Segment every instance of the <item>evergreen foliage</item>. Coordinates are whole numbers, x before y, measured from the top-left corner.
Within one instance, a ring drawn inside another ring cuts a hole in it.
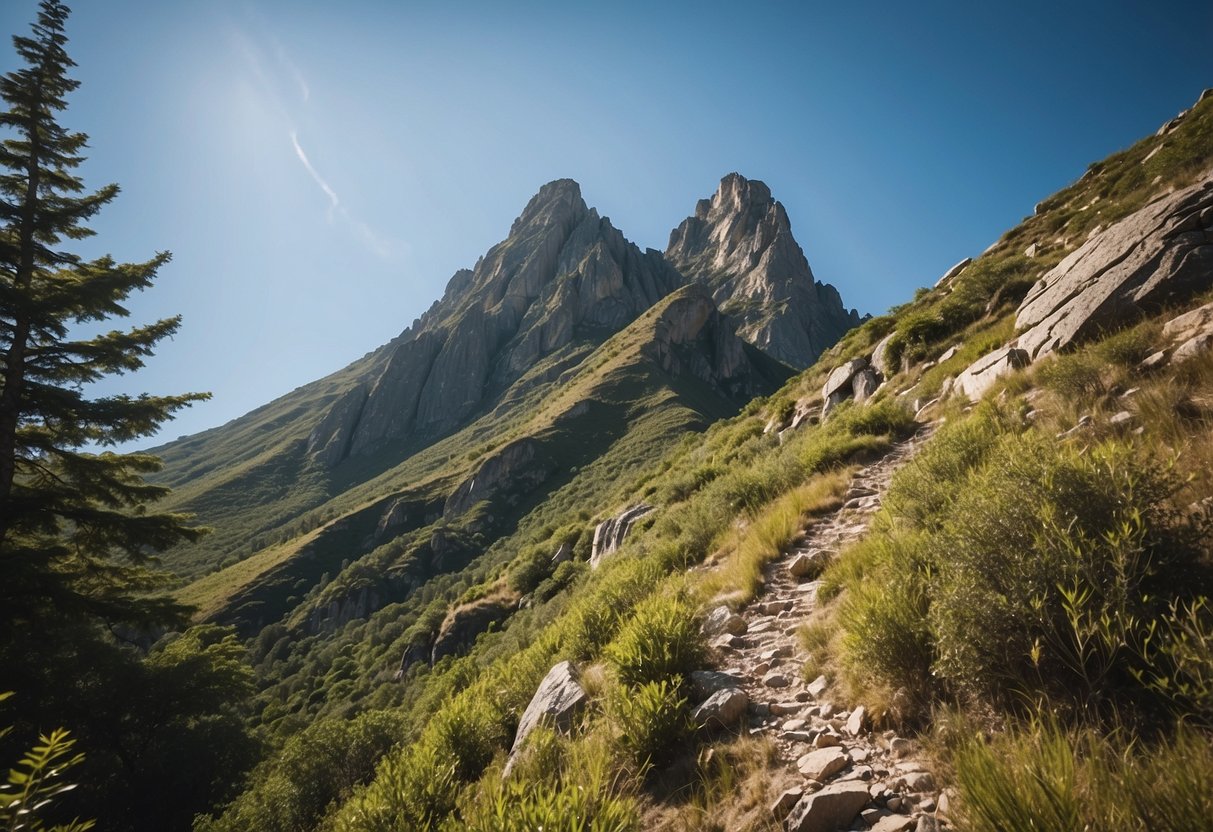
[[[201,534],[179,515],[148,513],[145,506],[167,492],[142,478],[159,467],[156,458],[143,454],[94,453],[87,446],[105,446],[149,435],[175,411],[203,395],[88,397],[84,389],[104,376],[139,369],[158,341],[178,330],[180,317],[90,336],[81,329],[128,313],[123,305],[132,292],[149,287],[170,254],[162,251],[144,263],[118,263],[110,255],[86,261],[66,245],[92,235],[86,222],[119,193],[116,184],[89,193],[75,170],[84,160],[87,136],[59,125],[58,116],[78,82],[67,74],[74,64],[65,51],[67,7],[46,0],[30,35],[13,37],[24,66],[0,78],[0,130],[0,355],[0,573],[0,603],[7,611],[0,646],[11,646],[11,628],[46,614],[95,616],[111,624],[153,625],[181,621],[183,609],[165,597],[149,595],[161,580],[146,567],[154,553]]]

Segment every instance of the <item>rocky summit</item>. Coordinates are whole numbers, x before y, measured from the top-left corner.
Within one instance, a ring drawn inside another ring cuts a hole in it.
[[[721,310],[740,320],[739,335],[749,342],[798,370],[810,365],[848,330],[861,322],[858,312],[846,309],[836,288],[815,280],[803,251],[793,236],[787,212],[763,182],[732,173],[723,178],[714,196],[698,201],[695,212],[672,231],[665,257],[685,274],[709,287]]]

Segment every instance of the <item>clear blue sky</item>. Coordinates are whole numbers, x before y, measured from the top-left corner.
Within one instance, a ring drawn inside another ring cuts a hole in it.
[[[155,287],[134,301],[132,322],[182,312],[184,328],[143,371],[102,389],[163,392],[210,389],[215,397],[164,427],[160,440],[214,426],[343,365],[396,335],[440,294],[448,278],[505,235],[513,218],[542,183],[560,176],[577,179],[585,197],[639,245],[664,249],[670,231],[732,169],[765,181],[785,205],[817,278],[837,284],[847,304],[874,314],[907,299],[961,257],[979,252],[1047,195],[1081,175],[1087,164],[1151,132],[1213,84],[1213,5],[1207,2],[805,3],[340,2],[79,0],[68,30],[82,83],[63,122],[92,135],[89,184],[119,181],[124,194],[100,216],[90,250],[136,260],[166,248],[176,255]],[[0,32],[23,32],[34,15],[35,0],[3,0]],[[14,66],[12,48],[3,49],[0,71]]]

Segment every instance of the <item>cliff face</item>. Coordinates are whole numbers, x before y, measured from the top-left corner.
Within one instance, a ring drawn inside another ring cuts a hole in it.
[[[802,250],[794,238],[786,212],[764,183],[733,173],[723,178],[713,198],[700,200],[694,213],[673,230],[665,257],[686,276],[708,286],[721,310],[739,320],[741,337],[776,358],[798,369],[806,368],[861,319],[856,311],[844,308],[839,293],[832,285],[816,282]]]
[[[351,390],[333,406],[309,438],[309,450],[318,461],[330,466],[349,456],[371,454],[397,439],[438,437],[463,423],[543,358],[568,345],[579,333],[592,332],[604,336],[622,328],[683,282],[682,276],[655,251],[642,252],[581,199],[579,186],[571,180],[557,180],[544,186],[515,221],[507,238],[488,251],[472,270],[460,270],[452,278],[442,299],[398,338],[379,374]]]

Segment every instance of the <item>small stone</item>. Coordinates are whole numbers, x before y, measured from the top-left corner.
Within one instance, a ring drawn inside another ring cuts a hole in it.
[[[806,719],[802,718],[796,718],[784,722],[780,728],[784,731],[798,731],[808,723]]]
[[[892,814],[883,816],[871,826],[869,832],[904,832],[914,827],[916,822],[914,818],[903,815]]]
[[[788,742],[799,743],[812,744],[817,737],[817,733],[812,731],[804,731],[799,730],[795,731],[785,731],[780,734],[780,739],[784,740]]]
[[[897,812],[901,810],[904,802],[903,798],[899,796],[893,796],[888,799],[885,804],[888,809],[892,811]]]
[[[890,750],[895,756],[899,758],[907,756],[912,750],[912,744],[910,740],[898,737],[894,737],[890,742],[889,746]]]
[[[771,714],[778,716],[787,715],[797,713],[804,707],[801,702],[773,702],[768,705]]]
[[[939,796],[937,814],[945,816],[949,815],[951,805],[955,798],[955,791],[950,788],[946,788]]]
[[[824,719],[828,719],[835,713],[835,706],[830,702],[822,702],[819,707],[819,715]]]
[[[1150,371],[1158,369],[1165,365],[1168,359],[1167,355],[1165,351],[1157,351],[1149,356],[1139,363],[1138,369],[1142,371]]]
[[[1114,414],[1109,420],[1109,424],[1113,426],[1121,426],[1126,425],[1133,420],[1134,416],[1132,412],[1125,410]]]
[[[780,821],[784,820],[788,815],[796,804],[800,801],[804,794],[804,789],[797,787],[793,787],[782,792],[771,807],[772,814]]]
[[[703,630],[708,635],[727,633],[733,635],[741,635],[745,633],[747,628],[745,620],[726,606],[720,605],[713,609],[704,619]]]
[[[938,822],[933,816],[924,814],[919,817],[915,832],[939,832],[940,828]]]
[[[831,732],[820,732],[814,741],[815,748],[823,748],[836,747],[841,746],[841,738]]]
[[[864,747],[857,748],[854,748],[850,751],[852,758],[855,762],[866,762],[870,757],[871,753],[869,749]]]
[[[711,644],[718,649],[724,649],[739,650],[747,646],[746,640],[740,636],[731,634],[727,634],[719,637]]]
[[[774,671],[762,677],[762,682],[766,687],[777,688],[781,688],[786,687],[790,684],[790,680],[784,675],[776,671]]]
[[[824,675],[819,675],[807,688],[808,692],[814,697],[819,697],[828,688],[828,681]]]
[[[928,795],[918,802],[917,808],[921,811],[926,812],[934,812],[937,804],[934,798]]]
[[[853,710],[846,722],[845,729],[850,736],[858,736],[863,732],[866,721],[866,709],[862,704]]]
[[[729,688],[740,688],[745,681],[741,676],[719,671],[701,670],[691,672],[689,677],[691,692],[697,701],[704,700],[718,691]]]
[[[786,646],[782,646],[773,649],[767,650],[761,653],[759,657],[760,659],[768,661],[775,659],[790,657],[792,651],[790,647]]]

